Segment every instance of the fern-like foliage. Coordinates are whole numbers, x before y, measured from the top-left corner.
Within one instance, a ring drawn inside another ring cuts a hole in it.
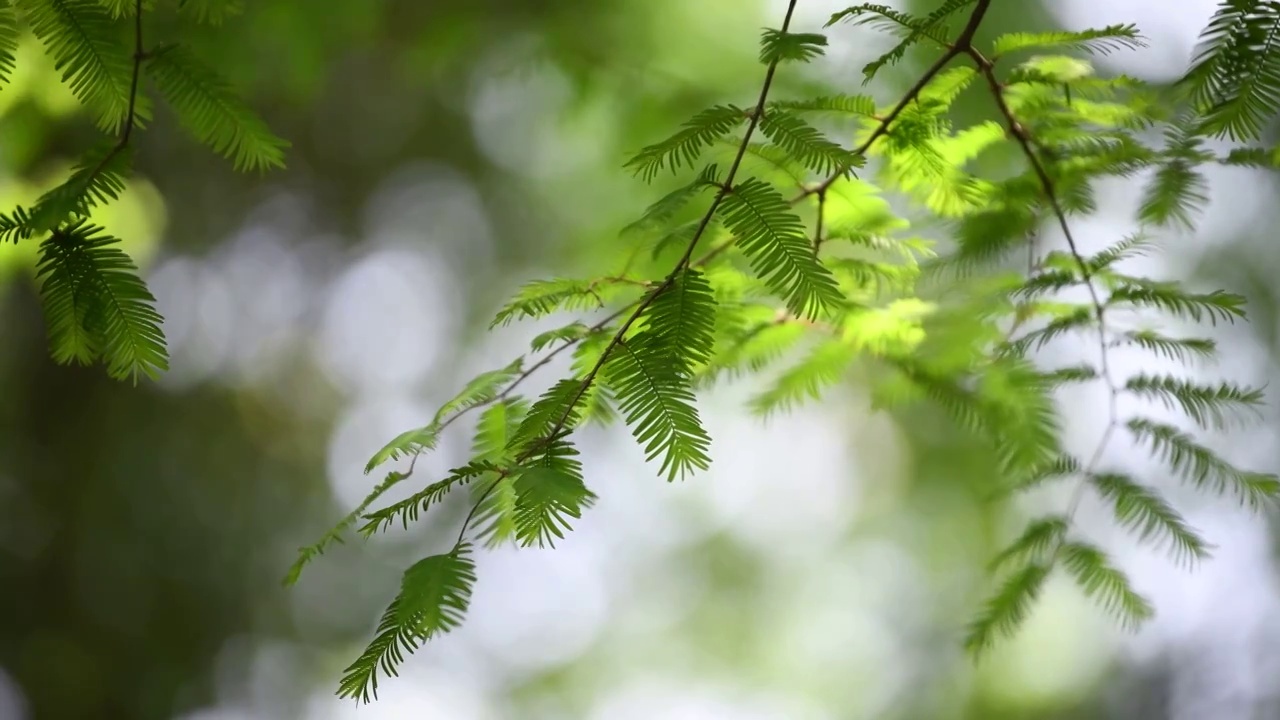
[[[1091,476],[1091,483],[1101,496],[1112,504],[1116,521],[1137,534],[1140,540],[1152,540],[1169,549],[1176,560],[1188,564],[1205,559],[1210,555],[1211,546],[1155,491],[1122,474],[1104,473]]]
[[[17,52],[20,31],[14,11],[8,0],[0,3],[0,84],[8,83],[16,64],[15,52]]]
[[[339,686],[338,695],[367,701],[377,696],[378,672],[391,676],[398,675],[397,668],[407,654],[438,634],[449,632],[460,624],[467,610],[476,578],[470,545],[462,543],[446,554],[426,557],[405,571],[399,592],[383,614],[374,638],[363,653],[347,668]]]
[[[857,161],[857,156],[828,139],[797,116],[778,108],[766,113],[759,126],[761,131],[785,152],[787,157],[794,159],[810,170],[826,177],[836,170],[853,166]]]
[[[938,55],[905,94],[889,105],[835,88],[815,98],[769,99],[775,76],[824,53],[826,36],[791,29],[793,2],[781,27],[761,34],[765,81],[750,105],[725,102],[697,114],[670,137],[642,148],[625,166],[647,182],[666,170],[678,176],[622,234],[628,245],[621,274],[529,282],[498,312],[491,327],[562,312],[572,317],[533,338],[530,357],[479,375],[422,427],[400,435],[372,457],[368,469],[428,451],[459,417],[479,408],[470,463],[424,483],[404,501],[369,510],[387,485],[404,483],[414,468],[394,472],[320,544],[305,550],[295,570],[356,524],[363,536],[432,519],[437,504],[463,494],[470,507],[453,552],[429,559],[405,581],[366,653],[349,670],[339,694],[368,700],[380,671],[393,674],[403,655],[460,620],[472,580],[467,542],[548,547],[563,540],[593,502],[574,436],[588,422],[607,427],[618,418],[667,481],[693,476],[711,465],[711,441],[698,411],[697,392],[727,377],[772,373],[747,408],[768,417],[831,394],[851,376],[869,377],[875,407],[892,410],[926,402],[984,447],[993,478],[983,494],[996,500],[1051,483],[1074,483],[1067,507],[1032,520],[993,555],[994,591],[969,623],[964,643],[979,655],[1023,624],[1052,574],[1059,571],[1124,626],[1133,628],[1151,616],[1153,607],[1103,549],[1078,537],[1075,514],[1085,493],[1095,494],[1122,530],[1188,568],[1211,557],[1212,546],[1163,494],[1170,478],[1259,510],[1280,495],[1276,475],[1237,468],[1190,432],[1162,421],[1121,415],[1122,399],[1158,404],[1205,431],[1233,427],[1261,407],[1263,392],[1234,382],[1186,378],[1176,369],[1119,376],[1111,353],[1125,347],[1183,367],[1214,359],[1218,346],[1210,339],[1165,332],[1163,321],[1232,322],[1245,318],[1243,297],[1221,290],[1194,293],[1178,283],[1128,274],[1124,266],[1157,246],[1149,231],[1164,225],[1192,226],[1210,191],[1201,169],[1211,162],[1275,170],[1276,151],[1257,147],[1212,151],[1211,136],[1255,139],[1280,106],[1269,88],[1274,2],[1228,0],[1219,8],[1181,96],[1166,95],[1134,78],[1100,76],[1086,57],[1142,48],[1146,42],[1133,25],[999,36],[985,53],[973,45],[991,0],[941,0],[923,17],[871,2],[837,12],[830,20],[889,31],[901,41],[863,70],[867,80],[918,45]],[[1082,253],[1073,231],[1078,217],[1096,211],[1099,181],[1151,175],[1135,213],[1142,229],[1091,254]],[[1105,389],[1107,417],[1092,448],[1066,447],[1059,402],[1086,384]],[[1128,440],[1160,461],[1167,472],[1144,478],[1100,463],[1110,443]],[[536,398],[518,393],[522,381],[569,349],[571,370]],[[966,89],[986,94],[997,119],[966,124],[952,106]],[[21,210],[0,217],[0,240],[22,241],[33,233],[31,213]],[[1074,364],[1046,363],[1040,353],[1067,339],[1094,355]],[[174,103],[189,115],[245,124],[204,99]],[[819,130],[814,117],[855,121],[850,145]],[[1044,226],[1063,236],[1063,249],[1041,247]],[[880,160],[874,175],[861,170],[870,156]],[[1018,164],[992,171],[1007,156]],[[940,227],[942,243],[924,239]]]
[[[566,444],[562,443],[551,448],[545,457],[553,458],[522,472],[513,482],[514,501],[514,522],[516,539],[525,546],[553,547],[555,539],[563,539],[570,528],[569,519],[579,519],[584,509],[593,504],[595,496],[585,486],[579,473],[564,470],[562,460],[575,452]]]
[[[4,0],[0,5],[0,83],[7,81],[15,66],[16,42],[24,26],[40,41],[66,85],[90,113],[99,128],[109,135],[82,156],[66,180],[44,193],[33,206],[0,213],[0,241],[43,240],[39,268],[54,360],[61,362],[105,361],[109,375],[120,378],[154,377],[168,366],[165,343],[154,301],[129,258],[88,222],[94,210],[117,199],[127,186],[134,156],[132,141],[151,119],[151,103],[142,90],[144,61],[155,84],[173,106],[180,122],[215,150],[232,158],[239,169],[281,167],[285,142],[275,137],[211,70],[200,63],[194,55],[174,45],[155,45],[143,37],[144,14],[155,9],[152,0]],[[206,21],[221,20],[242,6],[239,0],[180,0],[179,6]]]
[[[792,311],[804,317],[815,318],[839,305],[842,301],[838,286],[830,271],[815,258],[802,222],[791,210],[780,192],[763,182],[752,179],[740,184],[727,194],[722,204],[724,224],[738,237],[738,244],[751,260],[752,267],[771,289],[785,300]]]
[[[597,281],[586,281],[567,279],[537,281],[526,284],[495,316],[491,323],[490,328],[508,324],[514,320],[541,317],[557,311],[583,310],[603,307],[608,300],[616,298],[625,287],[625,280],[605,278]]]
[[[627,162],[627,166],[646,180],[651,180],[667,166],[674,172],[682,167],[691,166],[695,163],[705,149],[718,139],[728,134],[747,119],[749,113],[731,104],[708,108],[687,121],[679,132],[664,141],[648,146]]]
[[[1235,140],[1253,140],[1260,136],[1266,123],[1280,110],[1280,3],[1257,0],[1223,0],[1202,34],[1192,66],[1182,81],[1198,112],[1198,130],[1213,136],[1225,136]]]
[[[859,25],[870,25],[892,33],[906,35],[899,44],[863,68],[864,84],[872,79],[879,70],[902,59],[909,48],[924,39],[928,39],[942,46],[949,44],[949,38],[943,23],[947,18],[962,9],[973,4],[975,0],[946,0],[925,18],[919,18],[880,4],[868,3],[848,8],[833,14],[825,25],[830,26],[840,22],[853,22]]]
[[[30,212],[27,224],[32,233],[43,233],[51,231],[73,217],[87,216],[93,207],[105,205],[118,198],[123,191],[130,168],[130,156],[129,151],[115,144],[102,144],[89,152],[73,169],[69,179],[42,195]]]
[[[146,63],[147,73],[167,101],[173,106],[184,126],[202,143],[232,161],[237,170],[261,171],[283,167],[284,151],[289,144],[274,135],[262,120],[243,103],[213,69],[206,66],[190,51],[179,45],[168,45],[153,51]]]
[[[1079,541],[1064,543],[1061,550],[1063,565],[1090,597],[1096,597],[1106,609],[1115,615],[1127,627],[1134,628],[1153,615],[1153,608],[1147,599],[1133,590],[1126,575],[1111,565],[1106,553],[1095,546]]]
[[[1029,49],[1044,50],[1055,48],[1068,48],[1091,54],[1105,55],[1122,50],[1132,50],[1145,47],[1146,43],[1134,24],[1117,24],[1098,29],[1090,29],[1076,32],[1066,31],[1054,31],[1038,33],[1011,33],[997,38],[993,45],[991,55],[997,58],[1012,52]]]
[[[1219,457],[1210,449],[1196,442],[1194,438],[1175,426],[1144,418],[1132,418],[1126,425],[1136,439],[1149,445],[1154,454],[1164,461],[1174,473],[1201,489],[1220,495],[1227,494],[1236,496],[1241,503],[1260,510],[1268,500],[1280,495],[1280,478],[1273,474],[1243,471]]]
[[[709,466],[709,439],[695,407],[691,380],[694,366],[705,362],[714,342],[714,301],[708,284],[696,271],[688,270],[677,276],[668,289],[658,294],[650,307],[646,328],[634,336],[621,340],[607,367],[609,385],[618,398],[620,411],[649,459],[663,458],[658,472],[672,481]]]
[[[774,65],[786,61],[807,62],[822,55],[828,39],[823,35],[816,33],[791,33],[766,27],[762,35],[760,61],[767,65]]]
[[[297,582],[305,566],[320,556],[332,545],[345,543],[344,536],[360,519],[368,508],[380,497],[393,487],[410,476],[406,473],[391,471],[382,482],[378,484],[361,503],[325,534],[315,543],[300,549],[298,557],[290,568],[283,581],[285,585],[292,585]]]
[[[1231,383],[1205,385],[1167,376],[1155,376],[1142,373],[1130,378],[1125,385],[1126,390],[1138,396],[1156,400],[1169,409],[1180,409],[1202,427],[1213,429],[1225,429],[1231,425],[1234,417],[1244,410],[1255,410],[1261,403],[1264,395],[1260,389],[1242,387]]]
[[[34,35],[42,41],[65,82],[85,106],[91,110],[97,123],[110,132],[117,132],[134,102],[133,63],[127,50],[118,42],[114,20],[108,10],[95,0],[18,0],[17,5]]]
[[[1032,605],[1039,596],[1049,575],[1049,567],[1037,564],[1028,564],[1019,571],[1009,576],[969,626],[964,641],[965,647],[976,655],[991,648],[999,638],[1011,634],[1019,628],[1031,611]]]
[[[120,240],[103,233],[103,228],[79,222],[56,232],[40,246],[41,257],[37,269],[54,358],[60,362],[88,363],[101,359],[112,377],[136,379],[141,376],[154,377],[168,368],[168,355],[161,329],[162,318],[155,309],[155,299],[136,273],[136,268],[125,253],[114,247]]]

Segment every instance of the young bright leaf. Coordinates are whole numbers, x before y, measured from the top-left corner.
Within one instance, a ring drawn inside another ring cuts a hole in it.
[[[511,477],[507,473],[493,472],[485,475],[472,485],[472,494],[475,502],[473,527],[478,527],[478,537],[488,547],[496,547],[515,537],[516,491]],[[473,447],[473,456],[501,465],[508,461],[511,441],[529,407],[523,400],[507,399],[488,407],[478,420]]]
[[[1037,33],[1013,33],[1001,36],[994,43],[992,55],[996,57],[1012,52],[1025,49],[1070,48],[1090,54],[1105,55],[1118,50],[1126,49],[1131,50],[1146,47],[1147,43],[1134,24],[1115,24],[1103,28],[1080,31],[1053,31]]]

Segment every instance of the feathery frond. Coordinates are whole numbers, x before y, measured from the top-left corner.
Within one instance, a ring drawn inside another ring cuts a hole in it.
[[[1026,566],[1006,579],[999,589],[985,604],[982,611],[969,626],[964,643],[966,648],[976,656],[992,647],[999,637],[1011,635],[1019,628],[1029,614],[1033,603],[1038,597],[1051,570],[1044,565],[1032,564]]]
[[[807,62],[823,54],[828,42],[826,36],[816,33],[794,33],[768,28],[762,32],[760,62],[769,65],[786,61]]]
[[[789,368],[773,381],[770,387],[750,400],[750,407],[753,412],[766,417],[780,411],[788,411],[809,400],[818,400],[827,388],[837,383],[844,377],[857,354],[856,349],[849,344],[838,340],[831,340],[822,343],[802,360]]]
[[[13,9],[8,0],[0,0],[0,85],[8,83],[15,67],[16,59],[15,54],[18,48],[19,30],[16,17]]]
[[[493,401],[504,388],[522,373],[524,357],[518,357],[503,368],[483,372],[469,381],[459,393],[440,407],[435,416],[432,424],[444,423],[449,416],[475,407]]]
[[[130,107],[133,62],[117,34],[114,20],[105,8],[95,0],[18,0],[16,4],[36,37],[42,41],[65,82],[80,101],[91,110],[97,124],[109,132],[117,132]],[[135,112],[143,110],[142,106],[135,106]]]
[[[1249,140],[1258,138],[1267,122],[1273,119],[1280,109],[1280,3],[1257,0],[1222,0],[1201,36],[1192,67],[1179,83],[1188,91],[1200,114],[1200,131],[1216,137],[1226,136],[1233,140]]]
[[[406,656],[437,635],[449,632],[460,624],[467,610],[476,578],[470,545],[460,544],[447,554],[427,557],[411,566],[404,574],[399,592],[385,612],[377,628],[375,636],[361,656],[346,669],[337,691],[340,698],[351,698],[366,703],[377,696],[378,672],[390,676],[398,676],[397,667],[402,664]]]
[[[1079,541],[1072,541],[1064,544],[1061,549],[1061,563],[1075,579],[1087,596],[1098,601],[1106,610],[1118,618],[1125,627],[1133,629],[1152,616],[1154,611],[1148,600],[1133,590],[1126,575],[1111,564],[1106,554],[1095,546]]]
[[[671,481],[709,466],[709,437],[703,427],[694,403],[691,381],[694,366],[705,363],[714,344],[714,299],[707,281],[696,271],[686,270],[652,301],[647,316],[648,326],[638,334],[620,341],[605,367],[609,384],[618,400],[620,410],[637,441],[643,445],[648,460],[663,457],[659,473]]]
[[[106,363],[108,375],[118,379],[132,378],[135,383],[140,374],[153,378],[168,368],[168,355],[161,328],[162,318],[155,309],[155,301],[129,257],[115,246],[120,240],[103,233],[103,229],[80,221],[57,231],[41,243],[37,277],[42,280],[41,291],[54,359],[61,363],[75,362],[86,364],[100,358]]]
[[[479,527],[478,536],[487,547],[496,547],[515,537],[516,491],[509,475],[501,472],[490,472],[472,484],[475,505],[473,527]],[[478,420],[472,452],[476,458],[501,465],[508,461],[511,451],[511,442],[529,406],[522,399],[506,399],[488,407]]]
[[[684,166],[692,167],[704,149],[720,138],[730,133],[750,116],[747,112],[733,105],[722,105],[707,109],[685,122],[680,131],[665,140],[645,147],[626,163],[626,167],[631,168],[646,181],[651,181],[660,171],[669,166],[673,172]]]
[[[760,131],[790,156],[817,174],[826,176],[838,169],[853,167],[859,159],[849,151],[828,139],[824,135],[797,116],[780,109],[773,109],[765,113],[759,125]]]
[[[13,212],[8,214],[0,212],[0,242],[11,241],[15,243],[33,236],[31,212],[20,206],[15,208]]]
[[[1024,565],[1030,563],[1042,564],[1049,561],[1051,555],[1064,538],[1069,528],[1069,519],[1061,515],[1053,515],[1034,520],[1025,528],[1024,532],[994,558],[989,565],[989,569],[994,572],[999,570],[1008,564]]]
[[[448,476],[431,484],[403,500],[363,515],[365,522],[358,532],[366,537],[374,535],[387,529],[399,519],[402,528],[407,529],[409,524],[417,522],[421,514],[440,502],[455,488],[472,482],[491,473],[503,473],[502,469],[490,462],[482,460],[476,460],[464,466],[451,470]]]
[[[579,416],[583,391],[583,382],[575,378],[567,378],[558,382],[541,396],[530,408],[522,420],[508,446],[514,451],[522,450],[530,446],[547,441],[551,433],[571,429],[576,423]]]
[[[789,308],[798,315],[812,319],[842,304],[842,296],[834,277],[815,257],[801,221],[790,209],[788,203],[777,190],[753,178],[736,185],[720,205],[723,221],[738,238],[738,245],[747,255],[755,272],[772,290],[785,300]]]
[[[1135,257],[1145,256],[1154,250],[1154,244],[1148,236],[1138,234],[1128,236],[1086,259],[1085,263],[1089,270],[1090,274],[1097,274],[1106,270],[1121,261]],[[1075,259],[1069,257],[1064,259],[1074,271]]]
[[[868,3],[848,8],[832,15],[826,23],[827,27],[843,21],[853,21],[858,25],[873,25],[892,32],[905,34],[905,38],[896,46],[863,68],[864,84],[870,81],[881,68],[895,63],[902,59],[908,49],[923,39],[930,39],[944,48],[949,44],[946,29],[942,24],[947,17],[971,4],[975,0],[946,0],[925,18],[918,18],[883,5]]]
[[[287,585],[292,585],[297,582],[305,566],[324,553],[331,545],[345,543],[344,536],[360,519],[366,510],[380,497],[409,476],[405,473],[393,471],[388,473],[384,480],[373,489],[358,506],[346,515],[314,544],[300,548],[298,558],[289,570],[283,582]]]
[[[1134,24],[1114,24],[1103,28],[1080,31],[1051,31],[1036,33],[1017,32],[1000,36],[993,44],[992,53],[993,59],[1011,52],[1028,49],[1070,48],[1092,55],[1106,55],[1119,50],[1134,50],[1148,45]]]
[[[215,70],[205,65],[184,46],[168,45],[152,52],[145,63],[147,73],[176,113],[181,124],[200,142],[232,161],[236,170],[261,171],[284,167],[284,152],[290,144],[273,134],[266,124],[246,105],[242,102]]]
[[[800,100],[782,101],[777,101],[770,103],[770,109],[775,108],[797,112],[823,112],[858,116],[866,118],[875,118],[877,110],[874,98],[866,95],[833,95]]]
[[[1180,409],[1202,427],[1224,429],[1230,426],[1233,415],[1246,411],[1256,412],[1263,399],[1262,389],[1243,387],[1224,382],[1215,386],[1203,385],[1168,376],[1157,376],[1141,373],[1128,379],[1123,389],[1144,398],[1157,400],[1168,409]]]
[[[1157,308],[1178,317],[1188,317],[1198,322],[1204,319],[1215,325],[1219,321],[1232,322],[1237,318],[1245,318],[1245,299],[1239,295],[1218,290],[1207,293],[1187,293],[1174,283],[1162,283],[1146,282],[1141,284],[1127,284],[1113,290],[1107,304],[1111,306],[1125,306]]]
[[[499,310],[490,324],[490,329],[524,318],[536,318],[562,310],[571,311],[597,309],[605,306],[607,301],[617,296],[621,283],[607,279],[592,281],[565,279],[535,281],[525,284],[506,305]]]
[[[535,466],[521,472],[514,480],[515,508],[514,522],[516,539],[524,546],[554,547],[554,539],[564,539],[564,533],[571,529],[569,519],[579,519],[583,511],[594,502],[595,495],[588,490],[580,477],[553,467]]]
[[[436,422],[428,425],[403,432],[374,454],[365,466],[364,472],[367,474],[377,467],[387,462],[418,455],[433,450],[438,442],[439,436],[439,427]]]
[[[572,342],[584,339],[595,331],[590,327],[580,322],[575,321],[565,326],[541,333],[533,338],[530,342],[531,349],[535,352],[539,352],[557,342]]]
[[[36,233],[49,232],[74,216],[87,216],[93,207],[102,206],[118,198],[125,188],[125,179],[130,171],[130,151],[113,143],[102,143],[87,153],[73,169],[70,177],[66,181],[43,194],[31,209],[28,223],[31,230]]]
[[[708,188],[719,185],[717,166],[713,164],[704,168],[694,180],[668,193],[648,207],[640,218],[622,230],[623,235],[666,228],[679,212],[699,194]]]
[[[1200,338],[1170,338],[1151,330],[1138,330],[1124,333],[1111,343],[1116,346],[1127,345],[1135,345],[1168,359],[1182,363],[1188,363],[1196,359],[1205,360],[1212,359],[1216,354],[1216,342],[1210,339]]]
[[[1159,547],[1167,547],[1176,561],[1189,566],[1210,556],[1212,547],[1155,491],[1138,483],[1126,475],[1115,473],[1094,473],[1089,478],[1092,485],[1104,499],[1110,502],[1117,522],[1124,527],[1135,532],[1142,541],[1154,540]]]
[[[1138,215],[1143,222],[1159,226],[1175,224],[1189,229],[1193,223],[1193,215],[1208,203],[1208,182],[1197,168],[1213,156],[1203,149],[1202,139],[1187,131],[1175,128],[1165,132],[1167,146],[1154,176],[1143,192]]]
[[[1272,474],[1243,471],[1224,460],[1176,427],[1146,418],[1135,418],[1127,421],[1127,427],[1139,441],[1149,444],[1153,452],[1177,474],[1197,487],[1218,494],[1233,494],[1244,504],[1256,510],[1280,494],[1280,478]]]

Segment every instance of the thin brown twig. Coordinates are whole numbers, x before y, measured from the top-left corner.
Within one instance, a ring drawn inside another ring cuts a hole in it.
[[[817,199],[816,222],[814,236],[813,252],[816,258],[820,253],[823,240],[825,207],[827,194],[826,190],[822,190],[817,193]]]

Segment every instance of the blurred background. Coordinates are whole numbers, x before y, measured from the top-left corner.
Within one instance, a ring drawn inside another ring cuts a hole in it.
[[[485,552],[467,624],[418,652],[366,708],[333,697],[343,667],[360,652],[407,564],[447,546],[465,508],[452,502],[422,527],[340,547],[309,567],[295,588],[279,583],[299,546],[311,543],[373,486],[361,466],[390,437],[422,423],[476,371],[506,364],[543,325],[484,332],[491,313],[525,279],[589,274],[614,255],[617,232],[659,194],[620,168],[628,152],[666,135],[696,110],[717,102],[750,103],[759,85],[758,29],[779,24],[785,0],[384,0],[377,2],[260,0],[222,29],[181,26],[159,17],[147,31],[157,41],[181,35],[225,72],[292,147],[287,171],[244,177],[186,137],[163,111],[137,140],[138,173],[124,198],[97,215],[144,267],[165,319],[174,367],[160,382],[133,388],[90,370],[51,363],[32,277],[34,243],[0,246],[0,720],[111,718],[215,720],[383,718],[656,720],[1097,718],[1213,720],[1280,718],[1280,586],[1269,519],[1183,491],[1122,442],[1106,460],[1159,483],[1219,550],[1192,574],[1114,530],[1104,509],[1086,502],[1078,518],[1085,533],[1110,549],[1159,613],[1139,634],[1124,634],[1068,582],[1053,582],[1023,632],[975,668],[957,640],[988,588],[982,564],[1035,512],[1062,506],[1059,495],[1000,505],[983,501],[992,461],[932,412],[871,414],[865,388],[845,387],[824,402],[764,424],[742,408],[754,385],[728,385],[705,399],[704,412],[716,443],[713,470],[681,485],[662,482],[622,430],[588,430],[582,441],[588,481],[602,498],[558,549]],[[1213,200],[1196,234],[1169,234],[1141,270],[1249,295],[1253,323],[1218,332],[1224,359],[1206,372],[1242,383],[1278,383],[1275,180],[1235,168],[1212,173]],[[12,85],[0,90],[0,207],[31,202],[89,145],[94,132],[35,45],[25,43]],[[1167,83],[1182,73],[1213,0],[997,1],[982,33],[1136,22],[1152,43],[1146,51],[1098,59],[1098,70]],[[845,25],[835,28],[823,62],[782,74],[783,91],[860,92],[861,67],[894,40]],[[1110,184],[1100,213],[1077,226],[1094,250],[1131,231],[1136,184]],[[1260,471],[1280,468],[1274,441],[1280,415],[1270,411],[1261,426],[1212,440],[1225,456]],[[1086,391],[1066,398],[1072,447],[1091,448],[1106,406]],[[430,477],[466,460],[470,436],[461,429],[420,462],[415,477]],[[889,103],[933,57],[924,48],[865,90]],[[794,28],[814,31],[847,0],[801,0]],[[985,95],[968,94],[958,111],[968,121],[993,116]],[[1134,372],[1139,359],[1119,357],[1116,372]],[[899,4],[926,14],[935,0]]]

